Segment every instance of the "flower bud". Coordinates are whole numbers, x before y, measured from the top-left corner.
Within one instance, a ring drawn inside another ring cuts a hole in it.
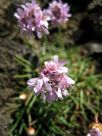
[[[33,127],[29,127],[28,129],[27,127],[27,131],[28,135],[30,135],[31,136],[35,134],[35,129]]]
[[[19,99],[24,101],[25,100],[27,99],[27,94],[23,93],[24,94],[19,95]]]

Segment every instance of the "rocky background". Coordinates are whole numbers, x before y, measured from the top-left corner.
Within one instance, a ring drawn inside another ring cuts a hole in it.
[[[0,0],[0,135],[3,136],[7,136],[8,134],[7,132],[9,124],[11,119],[10,116],[11,112],[8,112],[8,108],[11,103],[12,99],[10,98],[17,93],[16,91],[17,87],[18,89],[17,82],[14,77],[15,74],[21,69],[15,60],[15,56],[19,54],[24,56],[30,53],[30,49],[27,48],[24,44],[22,38],[17,34],[19,33],[17,29],[16,20],[14,17],[14,12],[16,11],[16,7],[20,4],[21,4],[21,1],[17,0]],[[67,46],[68,44],[73,45],[80,45],[84,47],[88,55],[92,55],[93,59],[99,60],[96,63],[99,70],[102,65],[102,64],[100,64],[102,60],[102,0],[83,0],[85,1],[80,0],[74,1],[76,0],[68,0],[69,4],[71,7],[71,12],[73,17],[72,17],[68,23],[67,27],[68,31],[64,33],[66,36],[65,42]],[[47,5],[48,1],[47,0],[43,0]],[[97,72],[102,72],[101,70]]]

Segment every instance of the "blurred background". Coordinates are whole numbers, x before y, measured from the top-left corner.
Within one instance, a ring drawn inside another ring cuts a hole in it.
[[[24,4],[25,0],[0,0],[0,136],[25,136],[29,135],[44,136],[83,136],[87,134],[88,130],[88,125],[94,121],[95,114],[98,114],[100,123],[102,120],[102,57],[102,0],[63,0],[63,2],[70,4],[70,12],[72,16],[66,25],[63,25],[61,29],[51,29],[50,34],[42,44],[42,40],[35,39],[34,35],[29,38],[29,37],[20,34],[16,19],[14,15],[18,6]],[[38,76],[38,73],[45,60],[50,59],[56,53],[59,57],[68,61],[67,65],[69,69],[69,75],[77,82],[74,86],[70,91],[69,96],[62,101],[60,101],[48,104],[43,102],[43,100],[39,97],[36,98],[33,94],[27,87],[26,83],[29,78]],[[42,7],[47,7],[50,1],[46,0],[40,0],[36,2],[40,3]]]

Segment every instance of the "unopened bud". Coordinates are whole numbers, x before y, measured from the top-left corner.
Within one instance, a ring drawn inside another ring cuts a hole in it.
[[[22,100],[26,100],[27,98],[27,94],[24,93],[20,95],[19,98],[20,99]]]
[[[35,129],[33,127],[29,127],[28,129],[27,127],[27,131],[28,135],[30,135],[31,136],[35,134]]]

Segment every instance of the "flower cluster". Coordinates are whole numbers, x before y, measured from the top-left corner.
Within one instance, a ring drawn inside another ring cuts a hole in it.
[[[65,66],[64,68],[65,61],[60,61],[58,60],[58,56],[54,56],[53,60],[47,61],[44,63],[44,67],[41,71],[40,76],[37,78],[35,78],[29,79],[27,83],[29,87],[34,89],[35,95],[37,95],[41,94],[41,96],[44,100],[48,102],[55,101],[59,99],[63,99],[63,96],[67,96],[68,94],[67,89],[71,87],[71,86],[76,82],[66,75],[66,74],[68,71],[68,70]]]
[[[42,11],[39,5],[34,1],[31,2],[33,3],[26,3],[25,5],[21,5],[21,6],[22,7],[17,9],[17,13],[15,13],[15,17],[19,20],[18,21],[21,31],[24,31],[22,32],[27,31],[28,33],[31,32],[29,33],[33,32],[37,34],[35,35],[39,36],[37,37],[40,38],[42,37],[42,33],[49,34],[48,29],[48,21],[50,20],[50,16],[45,12],[47,11]]]
[[[64,4],[60,1],[55,1],[57,0],[51,1],[53,2],[49,4],[49,8],[45,10],[42,10],[38,4],[33,0],[32,1],[31,3],[26,3],[19,8],[18,7],[16,14],[15,12],[15,16],[18,20],[18,23],[21,30],[21,32],[33,33],[37,35],[38,38],[42,38],[42,34],[49,34],[48,28],[49,22],[54,25],[58,24],[65,23],[71,15],[70,13],[69,15],[69,9],[70,9],[68,5],[69,4]]]
[[[88,132],[87,136],[102,136],[102,132],[97,128],[94,128],[90,129],[89,134]]]
[[[69,17],[71,17],[71,14],[69,13],[70,9],[69,5],[67,3],[63,4],[61,0],[58,1],[54,0],[52,2],[52,3],[49,4],[49,6],[48,10],[47,10],[51,18],[51,21],[52,25],[56,26],[55,25],[66,23],[64,22],[68,21]]]

